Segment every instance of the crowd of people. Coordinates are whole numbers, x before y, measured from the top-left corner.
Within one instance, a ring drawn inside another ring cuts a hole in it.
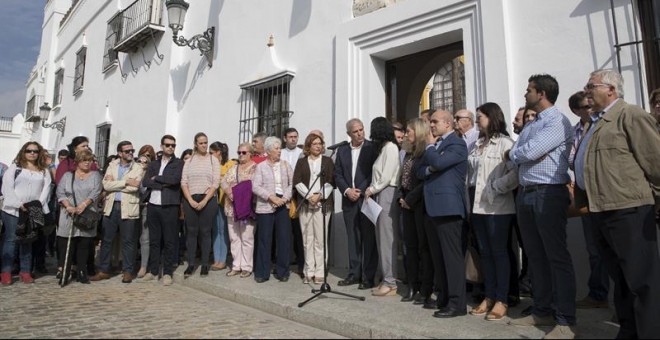
[[[653,115],[623,100],[623,78],[612,69],[592,72],[584,89],[570,96],[569,108],[580,120],[574,127],[556,105],[560,85],[547,73],[529,77],[524,103],[513,119],[514,142],[509,133],[504,113],[498,104],[487,101],[472,111],[427,110],[404,124],[377,117],[371,121],[368,140],[363,122],[355,117],[345,124],[350,143],[327,149],[322,131],[312,130],[298,147],[298,130],[289,127],[281,138],[258,132],[251,142],[238,145],[236,158],[230,160],[228,144],[210,141],[202,131],[194,136],[193,147],[176,156],[177,138],[165,134],[160,141],[160,153],[147,144],[137,152],[129,140],[118,143],[116,155],[103,170],[98,169],[86,137],[78,136],[59,155],[59,164],[55,170],[46,151],[37,142],[26,142],[3,176],[2,285],[11,285],[14,267],[18,268],[20,280],[28,284],[52,241],[45,226],[56,220],[57,277],[63,285],[74,278],[84,284],[112,278],[113,241],[120,245],[122,282],[160,280],[164,286],[173,284],[172,273],[185,254],[187,265],[183,278],[226,269],[227,277],[250,278],[261,284],[273,278],[288,282],[293,270],[305,284],[322,284],[328,275],[326,245],[328,226],[335,206],[333,190],[338,190],[347,239],[348,273],[337,285],[369,289],[374,297],[402,296],[401,300],[435,310],[433,317],[450,318],[469,314],[493,321],[504,320],[509,307],[518,303],[524,287],[531,286],[533,305],[508,323],[518,326],[554,326],[547,338],[574,338],[577,308],[608,308],[609,282],[613,279],[614,303],[620,328],[618,338],[659,338],[660,330],[653,308],[660,305],[660,264],[656,230],[660,193],[660,88],[650,95]],[[577,302],[574,263],[567,245],[567,218],[581,216],[590,268],[589,295]],[[472,245],[478,249],[483,282],[466,281],[466,251]],[[361,210],[370,199],[382,208],[374,224]],[[398,273],[399,246],[403,249],[405,273]],[[103,217],[86,225],[81,217],[95,214]],[[477,304],[468,311],[468,286]],[[100,241],[100,254],[95,267],[95,241]],[[522,269],[519,265],[518,243],[522,249]]]

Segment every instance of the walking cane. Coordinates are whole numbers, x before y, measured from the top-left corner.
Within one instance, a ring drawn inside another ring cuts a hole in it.
[[[60,285],[61,289],[66,284],[67,276],[68,272],[70,272],[67,267],[69,258],[70,248],[73,231],[75,227],[72,222],[71,224],[67,243],[65,258],[64,265],[62,271],[62,275]],[[73,220],[73,215],[71,217]]]

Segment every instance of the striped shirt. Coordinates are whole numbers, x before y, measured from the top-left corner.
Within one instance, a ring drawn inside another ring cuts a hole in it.
[[[181,184],[183,186],[187,186],[190,194],[192,195],[199,194],[205,194],[210,187],[214,192],[219,188],[221,175],[220,170],[220,162],[208,153],[204,156],[196,154],[185,162],[182,173]]]
[[[509,154],[510,158],[519,168],[519,183],[523,186],[542,184],[567,184],[570,180],[568,173],[568,159],[571,146],[574,140],[574,130],[569,120],[555,105],[538,114],[535,120],[527,124],[521,133],[519,138],[513,146]]]

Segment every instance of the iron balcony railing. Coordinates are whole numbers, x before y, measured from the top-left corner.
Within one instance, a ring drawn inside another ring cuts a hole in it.
[[[115,50],[127,53],[131,51],[147,38],[151,37],[154,31],[163,31],[166,29],[161,25],[162,13],[162,0],[137,0],[120,12],[121,22],[120,28],[118,32],[117,43],[114,47]]]
[[[0,132],[10,132],[12,131],[13,119],[14,118],[6,117],[0,117]]]

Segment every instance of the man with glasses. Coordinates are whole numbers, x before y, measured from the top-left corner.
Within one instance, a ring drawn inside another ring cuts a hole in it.
[[[475,125],[474,114],[470,111],[466,109],[461,109],[454,114],[455,127],[460,133],[460,135],[466,143],[468,150],[468,155],[475,146],[479,135],[479,131],[477,126]]]
[[[518,222],[532,272],[532,289],[534,304],[531,315],[510,321],[510,324],[521,326],[556,326],[547,336],[551,338],[575,338],[574,327],[576,323],[575,297],[576,293],[575,275],[571,257],[566,243],[567,209],[570,201],[567,185],[571,181],[568,172],[568,158],[573,139],[573,133],[571,123],[555,105],[559,92],[559,87],[555,78],[545,73],[529,77],[525,96],[526,106],[538,112],[536,119],[525,126],[518,139],[508,154],[508,158],[518,167],[519,188],[516,201]]]
[[[608,308],[609,278],[605,265],[598,249],[594,231],[594,227],[589,216],[586,215],[581,217],[586,247],[589,255],[590,275],[588,281],[589,292],[587,296],[576,302],[576,308]],[[575,171],[574,164],[575,154],[579,147],[586,147],[582,142],[587,132],[593,127],[600,117],[592,112],[592,107],[589,102],[586,92],[582,91],[578,91],[569,98],[569,107],[574,114],[581,119],[574,127],[575,135],[569,158],[570,168]],[[575,206],[577,207],[584,206],[582,203]],[[574,190],[581,191],[580,187]]]
[[[163,153],[162,157],[149,163],[142,184],[147,190],[146,197],[148,201],[147,212],[147,221],[150,239],[149,261],[146,275],[142,279],[142,281],[150,281],[157,280],[162,261],[163,271],[162,284],[168,286],[173,283],[172,275],[177,257],[175,253],[178,240],[178,222],[179,208],[181,201],[181,188],[180,183],[184,162],[175,156],[176,140],[172,135],[166,135],[161,138],[161,149]],[[161,243],[163,247],[161,252]]]
[[[99,272],[89,279],[94,282],[111,278],[110,272],[112,243],[118,231],[121,236],[122,268],[123,274],[122,283],[131,283],[135,272],[134,268],[136,255],[140,213],[139,206],[139,193],[138,189],[144,173],[143,167],[133,161],[135,150],[130,141],[122,141],[117,145],[118,158],[110,163],[102,181],[105,192],[106,191],[103,222],[103,238],[101,246]]]
[[[614,282],[616,312],[621,326],[617,338],[660,338],[660,322],[658,322],[657,309],[660,304],[660,258],[658,253],[657,234],[654,215],[660,201],[660,138],[653,118],[640,107],[626,103],[623,99],[623,77],[615,70],[601,70],[591,73],[585,91],[594,111],[601,117],[583,138],[575,157],[576,186],[586,191],[589,210],[599,250]]]

